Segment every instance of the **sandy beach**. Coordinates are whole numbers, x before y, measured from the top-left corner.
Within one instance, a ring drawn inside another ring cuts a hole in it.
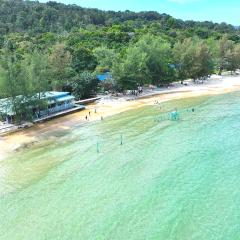
[[[153,105],[157,101],[160,103],[171,100],[215,94],[222,94],[234,91],[240,90],[240,76],[226,76],[222,77],[218,76],[212,76],[212,78],[202,84],[195,84],[188,82],[187,86],[176,84],[167,89],[154,90],[138,99],[133,99],[130,101],[124,97],[116,98],[108,96],[104,97],[99,101],[93,104],[87,106],[86,110],[69,115],[46,122],[35,125],[29,129],[25,129],[21,131],[0,137],[0,160],[6,157],[8,154],[13,152],[22,147],[25,147],[40,141],[43,139],[51,138],[51,135],[60,130],[67,130],[77,126],[81,127],[91,121],[96,121],[101,120],[101,117],[105,118],[128,110],[148,105]],[[84,119],[87,114],[88,116],[88,120]]]

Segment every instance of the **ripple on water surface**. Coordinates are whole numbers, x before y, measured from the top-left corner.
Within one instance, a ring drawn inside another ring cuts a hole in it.
[[[52,138],[15,153],[10,157],[0,162],[0,239],[40,239],[102,239],[136,240],[155,239],[201,239],[206,240],[211,239],[240,240],[240,193],[238,186],[240,179],[240,136],[238,132],[240,128],[240,110],[239,99],[239,92],[219,96],[186,99],[138,109],[119,114],[103,121],[59,133]],[[169,121],[167,113],[177,107],[180,114],[180,121]]]

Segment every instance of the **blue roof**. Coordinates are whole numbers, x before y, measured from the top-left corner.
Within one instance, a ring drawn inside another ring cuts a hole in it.
[[[108,79],[111,79],[112,77],[110,73],[108,72],[105,73],[97,75],[98,80],[100,81],[104,81]]]

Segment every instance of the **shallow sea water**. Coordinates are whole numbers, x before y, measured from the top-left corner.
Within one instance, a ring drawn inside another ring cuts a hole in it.
[[[168,102],[160,105],[150,106],[122,113],[106,119],[101,122],[93,123],[83,126],[74,126],[71,130],[59,132],[36,144],[13,154],[8,158],[0,162],[0,240],[7,240],[66,240],[188,240],[240,240],[240,192],[239,188],[240,174],[240,92],[230,94],[186,99]],[[181,116],[179,121],[169,121],[167,113],[177,108]]]

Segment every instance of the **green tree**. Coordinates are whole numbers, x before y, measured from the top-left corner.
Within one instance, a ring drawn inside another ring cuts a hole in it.
[[[140,52],[138,47],[134,46],[127,49],[126,55],[125,55],[120,59],[114,62],[113,68],[112,70],[113,78],[115,79],[122,90],[127,90],[127,89],[131,90],[136,89],[138,85],[142,85],[148,82],[148,77],[147,58],[147,54],[141,51]]]
[[[40,54],[40,53],[36,51],[31,54],[26,55],[23,62],[24,66],[27,70],[29,88],[35,93],[39,93],[48,91],[52,88],[49,84],[49,73],[48,60],[48,56],[46,55]]]
[[[11,112],[15,112],[15,122],[20,123],[24,120],[32,120],[32,113],[29,107],[31,98],[32,97],[32,93],[29,88],[27,76],[27,72],[22,63],[22,61],[17,58],[16,55],[7,50],[3,54],[1,58],[0,67],[1,82],[0,86],[1,88],[0,90],[4,96],[8,98],[13,109],[9,108]]]
[[[95,70],[96,66],[97,66],[97,62],[91,50],[87,48],[82,46],[78,46],[78,47],[73,49],[72,54],[73,58],[72,59],[72,66],[74,70],[78,73],[82,72],[83,71],[91,71]]]
[[[106,47],[98,47],[93,50],[93,53],[98,63],[97,70],[101,72],[102,71],[108,71],[112,68],[113,64],[113,62],[115,62],[117,58],[117,54],[116,54],[115,50],[111,49],[109,49]]]
[[[197,42],[195,46],[194,46],[196,50],[195,63],[193,63],[193,65],[192,69],[195,70],[194,74],[191,76],[195,79],[204,78],[213,73],[214,67],[213,59],[211,55],[210,50],[207,45],[204,41],[201,40]]]
[[[209,48],[206,43],[202,40],[196,39],[186,39],[182,42],[179,42],[175,44],[174,49],[173,48],[175,62],[177,66],[178,72],[178,76],[179,80],[183,81],[184,79],[191,78],[195,80],[201,78],[203,78],[213,73],[214,65],[213,59]]]
[[[195,52],[195,51],[192,45],[192,40],[190,39],[184,39],[184,41],[182,42],[178,42],[174,45],[173,52],[175,65],[177,66],[177,70],[178,78],[181,82],[182,81],[190,77],[191,73],[190,75],[192,65],[195,60],[194,58]]]
[[[51,86],[49,83],[50,78],[49,80],[48,56],[46,55],[40,54],[36,51],[32,53],[34,54],[28,54],[23,61],[23,66],[26,70],[27,75],[27,79],[29,91],[33,97],[27,101],[31,101],[32,110],[33,108],[37,114],[41,109],[45,109],[47,106],[47,104],[44,98],[46,92],[50,90],[51,90]]]
[[[147,36],[143,36],[136,44],[137,49],[138,48],[140,52],[142,52],[146,54],[146,63],[148,71],[148,77],[151,83],[155,85],[159,85],[161,84],[168,83],[174,80],[175,74],[175,70],[173,66],[172,65],[173,61],[172,56],[172,50],[170,44],[166,42],[166,41],[159,37],[155,37],[150,35],[145,35]]]
[[[229,58],[234,47],[234,42],[229,40],[228,41],[227,35],[225,35],[220,39],[219,44],[218,57],[218,61],[219,75],[221,75],[223,70],[229,68]]]
[[[234,72],[239,68],[240,68],[240,45],[238,44],[234,46],[233,47],[233,48],[228,50],[225,55],[226,61],[225,65],[225,69],[229,71]]]
[[[49,62],[51,74],[51,84],[54,90],[61,90],[64,85],[68,83],[71,69],[70,69],[72,58],[72,57],[69,51],[67,51],[64,44],[55,44],[53,48],[51,53],[49,56]]]
[[[70,84],[71,90],[72,88],[72,92],[76,98],[77,99],[82,99],[91,97],[95,95],[96,93],[97,88],[98,84],[98,81],[95,74],[92,73],[87,71],[85,71],[81,73],[76,75],[72,80]]]
[[[14,120],[19,123],[25,120],[32,121],[34,117],[34,113],[42,108],[46,107],[46,103],[43,99],[44,93],[50,88],[48,78],[49,73],[48,68],[47,56],[35,52],[31,54],[24,55],[22,59],[17,58],[15,54],[10,52],[6,50],[2,56],[0,64],[0,73],[1,77],[0,82],[0,89],[3,97],[7,97],[11,102],[16,119]]]

